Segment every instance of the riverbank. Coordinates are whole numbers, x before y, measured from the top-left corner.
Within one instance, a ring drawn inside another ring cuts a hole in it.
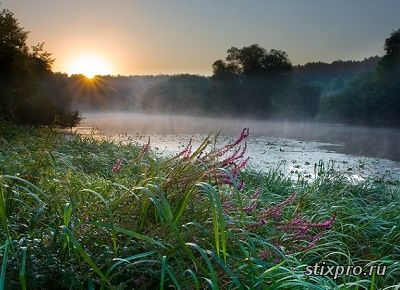
[[[356,288],[363,289],[394,289],[400,274],[400,248],[399,185],[395,182],[368,180],[354,184],[325,166],[317,166],[317,178],[310,180],[300,179],[295,182],[274,168],[263,174],[246,169],[247,152],[242,150],[248,133],[244,130],[239,138],[216,148],[212,135],[197,148],[183,147],[181,152],[170,158],[161,157],[146,145],[120,144],[73,134],[68,137],[47,129],[35,129],[0,123],[0,182],[1,252],[2,260],[0,288],[13,289],[25,285],[29,288],[81,289],[99,287],[118,289],[165,289],[170,286],[183,289],[271,288],[294,289]],[[336,277],[307,275],[306,267],[318,264],[335,265],[386,266],[385,276],[374,271],[365,275],[353,273]]]

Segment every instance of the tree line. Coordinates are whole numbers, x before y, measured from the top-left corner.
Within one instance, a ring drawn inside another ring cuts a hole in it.
[[[70,85],[66,89],[74,96],[73,105],[81,110],[100,110],[157,111],[208,114],[220,112],[226,114],[235,111],[231,107],[239,107],[241,100],[237,91],[240,87],[241,78],[237,75],[230,75],[230,81],[227,72],[219,71],[211,77],[187,74],[171,75],[103,76],[99,76],[89,83],[83,75],[74,75],[70,77],[60,74]],[[292,83],[302,84],[304,90],[313,88],[314,92],[318,90],[322,96],[341,92],[350,81],[362,73],[373,71],[376,67],[380,57],[372,57],[361,61],[337,61],[330,63],[316,62],[292,67],[291,75]],[[219,66],[222,60],[214,63],[214,69],[225,70]],[[255,111],[249,110],[249,114],[255,115]],[[253,77],[246,77],[247,80],[256,79]],[[236,97],[229,98],[229,94]],[[291,89],[301,89],[301,87],[293,88]],[[265,82],[269,79],[264,77]],[[263,117],[262,111],[259,116]],[[244,101],[243,105],[247,105]]]
[[[382,57],[377,56],[373,56],[360,61],[351,60],[347,61],[338,60],[331,63],[320,62],[310,62],[303,65],[294,66],[293,76],[301,82],[305,82],[319,87],[323,96],[330,95],[343,91],[349,82],[361,74],[374,71]]]
[[[233,47],[229,49],[225,60],[218,60],[213,63],[213,75],[209,78],[192,75],[182,75],[174,76],[150,88],[141,99],[142,107],[146,110],[155,111],[159,110],[180,113],[197,113],[239,115],[246,115],[259,118],[277,118],[292,119],[346,121],[340,118],[329,119],[330,114],[324,109],[322,112],[321,104],[326,104],[326,96],[335,95],[342,92],[351,81],[364,74],[374,71],[382,59],[378,56],[367,58],[361,61],[335,61],[331,63],[316,62],[293,66],[285,51],[273,50],[268,51],[257,44],[241,48]]]

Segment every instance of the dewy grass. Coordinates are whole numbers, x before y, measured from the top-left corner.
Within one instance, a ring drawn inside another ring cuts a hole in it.
[[[263,174],[246,168],[246,151],[244,143],[249,132],[245,129],[237,140],[221,148],[215,148],[214,136],[210,135],[199,148],[192,149],[190,142],[181,153],[172,158],[160,158],[153,154],[148,145],[142,147],[132,144],[116,144],[108,141],[74,135],[65,135],[46,129],[35,129],[0,123],[0,130],[0,255],[1,265],[0,288],[5,289],[205,289],[396,289],[400,280],[400,198],[398,185],[370,180],[359,184],[351,184],[322,163],[316,165],[316,179],[292,181],[275,169]],[[386,275],[343,275],[338,277],[305,275],[306,267],[323,263],[330,265],[386,265]]]

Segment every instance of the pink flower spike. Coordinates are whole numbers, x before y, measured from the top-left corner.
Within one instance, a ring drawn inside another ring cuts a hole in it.
[[[259,187],[253,195],[252,195],[251,199],[254,199],[252,200],[256,199],[257,200],[259,198],[261,191]]]
[[[150,137],[149,135],[147,144],[144,145],[142,149],[142,153],[147,152],[149,150],[150,146]]]
[[[269,256],[267,251],[261,251],[259,254],[259,258],[262,260],[266,260]]]
[[[122,161],[119,159],[117,159],[117,160],[114,164],[112,168],[112,172],[114,173],[118,173],[121,170],[122,166]]]
[[[192,150],[192,146],[191,141],[192,143],[192,137],[189,142],[183,150],[177,154],[174,158],[178,158],[182,156],[184,158],[189,158]]]
[[[282,210],[283,209],[280,208],[276,209],[277,210],[271,212],[271,217],[275,219],[278,219],[282,217]]]
[[[251,157],[247,157],[245,160],[241,161],[237,167],[237,170],[240,170],[244,168],[244,166],[245,168],[247,164],[250,158]]]
[[[336,218],[335,215],[334,216],[327,220],[323,222],[316,224],[313,225],[316,227],[327,229],[331,229]]]
[[[231,146],[231,147],[235,146],[240,143],[249,136],[249,128],[244,128],[241,133],[241,134],[237,139]]]
[[[250,214],[254,212],[256,210],[257,204],[255,201],[252,205],[245,207],[244,206],[244,211],[248,214]]]
[[[238,185],[237,188],[239,190],[243,189],[244,185],[244,181],[242,180],[241,180]]]

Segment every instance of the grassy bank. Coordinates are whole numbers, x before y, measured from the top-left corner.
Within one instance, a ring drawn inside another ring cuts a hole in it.
[[[267,173],[260,173],[245,169],[246,161],[244,142],[248,132],[243,131],[241,137],[222,148],[215,148],[212,135],[197,149],[188,145],[177,157],[161,159],[153,154],[149,146],[124,145],[73,135],[66,136],[47,129],[33,129],[0,123],[0,257],[0,289],[205,289],[395,289],[400,280],[400,194],[397,186],[381,181],[369,181],[359,184],[350,184],[341,176],[316,166],[317,178],[313,181],[300,180],[294,183],[274,169]],[[387,267],[385,276],[381,276],[374,270],[370,275],[312,276],[306,275],[306,266],[324,262],[330,265],[379,265]]]

